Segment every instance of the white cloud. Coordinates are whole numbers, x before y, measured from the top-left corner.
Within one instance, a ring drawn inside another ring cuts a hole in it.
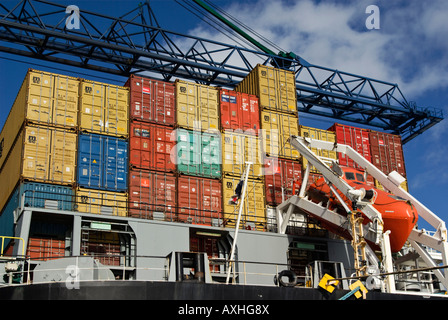
[[[448,27],[446,20],[448,13],[448,0],[434,0],[429,3],[416,0],[379,1],[378,5],[380,9],[381,29],[368,31],[365,26],[365,21],[369,15],[365,13],[366,7],[371,4],[371,0],[357,1],[353,0],[340,2],[326,0],[317,2],[309,0],[301,1],[258,1],[232,2],[225,10],[287,51],[294,52],[313,64],[369,77],[398,84],[406,96],[414,99],[431,89],[437,89],[448,86],[448,42],[446,38]],[[194,29],[193,34],[226,42],[230,40],[207,27]]]

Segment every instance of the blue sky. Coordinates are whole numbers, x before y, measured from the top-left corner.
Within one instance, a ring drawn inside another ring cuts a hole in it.
[[[298,1],[233,0],[213,2],[281,47],[294,52],[313,64],[365,76],[398,84],[408,101],[415,101],[419,107],[436,107],[448,114],[448,44],[447,33],[448,1],[442,0],[423,1],[413,0],[395,0],[389,1],[353,0],[337,1],[326,0],[314,1],[310,0]],[[404,148],[409,187],[412,194],[442,219],[448,222],[448,216],[444,203],[448,189],[448,147],[446,143],[448,132],[447,120],[406,144]],[[4,122],[28,67],[46,70],[57,68],[55,72],[78,75],[82,77],[104,81],[108,79],[118,84],[124,83],[125,79],[84,70],[76,71],[61,65],[49,65],[44,62],[0,53],[0,126]],[[163,28],[225,42],[230,40],[192,15],[173,0],[150,0],[159,22]],[[140,1],[71,0],[58,2],[66,5],[75,4],[82,10],[95,11],[114,16],[118,16],[134,8]],[[369,15],[365,13],[366,7],[373,4],[380,8],[380,30],[366,30],[365,22]],[[330,118],[312,121],[304,115],[299,115],[301,124],[326,129],[333,123]],[[1,2],[10,5],[18,1],[6,0]]]

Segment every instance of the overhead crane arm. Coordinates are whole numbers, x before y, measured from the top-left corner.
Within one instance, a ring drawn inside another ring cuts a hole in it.
[[[230,88],[239,83],[257,64],[272,64],[276,67],[292,69],[296,75],[297,108],[299,112],[367,126],[402,135],[404,144],[444,119],[441,111],[436,109],[420,108],[411,103],[407,102],[397,85],[369,78],[311,64],[293,53],[278,53],[259,43],[235,24],[233,29],[259,48],[254,50],[163,29],[156,22],[148,1],[118,18],[80,8],[80,29],[67,29],[64,22],[67,17],[66,6],[44,0],[18,0],[0,3],[0,52],[32,58],[126,77],[130,75],[148,72],[161,74],[166,82],[175,77]],[[214,16],[219,19],[219,11]],[[194,0],[198,4],[204,1]]]

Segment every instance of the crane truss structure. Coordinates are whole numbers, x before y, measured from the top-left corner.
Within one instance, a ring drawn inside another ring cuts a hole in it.
[[[183,78],[201,83],[233,88],[258,64],[271,65],[292,70],[296,74],[297,111],[311,115],[368,126],[376,129],[401,135],[404,144],[443,120],[442,110],[430,108],[421,108],[406,100],[398,86],[394,84],[311,64],[296,56],[282,56],[166,30],[160,27],[148,1],[120,17],[112,17],[82,9],[79,16],[79,28],[68,28],[66,22],[74,12],[63,5],[43,0],[19,0],[0,3],[0,52],[34,58],[75,67],[83,68],[127,77],[132,74],[156,73],[166,81],[176,78]]]

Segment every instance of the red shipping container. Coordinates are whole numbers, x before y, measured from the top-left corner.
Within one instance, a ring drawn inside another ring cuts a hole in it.
[[[401,137],[397,135],[370,130],[369,134],[371,149],[372,163],[386,175],[395,170],[404,177],[406,176],[404,157]]]
[[[173,128],[165,126],[137,121],[132,121],[130,126],[129,149],[129,162],[131,167],[142,169],[170,172],[174,172],[176,167],[174,162],[171,161],[171,152],[175,145],[176,139]]]
[[[253,134],[258,135],[258,131],[260,127],[259,100],[257,96],[239,92],[224,89],[220,89],[221,130],[240,130],[245,134]]]
[[[327,130],[336,132],[336,142],[342,144],[348,145],[350,146],[370,162],[372,162],[370,147],[369,130],[335,123],[335,124]],[[339,165],[344,166],[356,168],[360,168],[354,161],[344,154],[338,153]]]
[[[289,199],[292,195],[293,182],[297,180],[301,181],[302,177],[302,165],[297,161],[282,159],[273,157],[264,159],[264,169],[266,201],[268,205],[276,206],[280,204],[285,200]]]
[[[214,179],[210,179],[183,175],[178,177],[178,217],[179,221],[210,226],[215,225],[220,225],[222,222],[222,210],[221,181]]]
[[[154,171],[150,171],[135,169],[131,169],[129,173],[129,216],[138,218],[153,219],[157,219],[171,221],[175,220],[177,191],[176,184],[176,178],[174,174]]]
[[[172,83],[132,75],[126,82],[125,86],[130,88],[130,118],[148,122],[152,122],[165,125],[174,126],[175,124],[175,85]]]
[[[44,238],[31,237],[29,240],[27,250],[27,255],[32,259],[43,260],[47,260],[56,259],[65,256],[65,240],[60,240],[48,238]]]

